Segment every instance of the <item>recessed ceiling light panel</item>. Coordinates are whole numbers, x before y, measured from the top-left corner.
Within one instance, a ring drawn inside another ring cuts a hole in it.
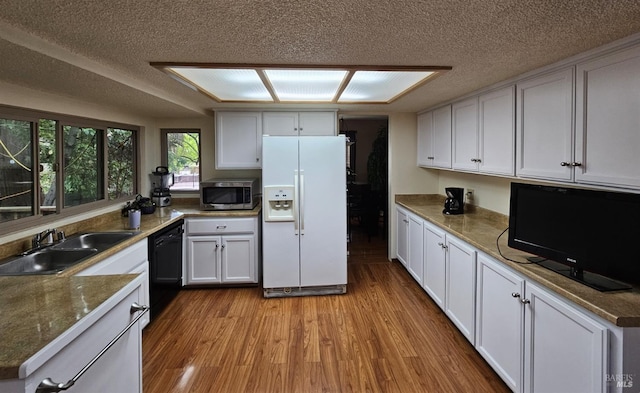
[[[219,102],[270,103],[294,103],[298,102],[317,103],[335,103],[374,104],[389,103],[430,80],[434,75],[453,69],[448,66],[381,66],[295,65],[245,64],[237,65],[226,63],[162,63],[156,62],[151,65],[165,71],[174,78]]]
[[[225,101],[267,101],[272,102],[273,98],[254,69],[222,69],[200,68],[186,68],[177,67],[168,69],[179,75],[199,88],[208,92],[220,100]]]
[[[281,102],[290,101],[331,102],[335,97],[337,91],[347,74],[346,70],[320,70],[268,69],[264,71],[266,76],[273,88],[276,95]]]
[[[433,74],[433,72],[419,71],[357,71],[353,76],[337,102],[389,102],[404,92],[420,83]]]

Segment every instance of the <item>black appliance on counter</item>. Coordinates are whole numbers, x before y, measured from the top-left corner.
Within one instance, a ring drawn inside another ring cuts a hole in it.
[[[152,319],[160,313],[177,295],[182,286],[182,264],[184,221],[182,219],[172,224],[148,237],[148,248],[150,275],[149,280],[150,308],[150,318]]]
[[[445,189],[447,197],[444,204],[444,208],[443,213],[449,215],[464,214],[464,188],[459,188],[449,187]]]
[[[158,177],[158,183],[154,182],[154,187],[151,194],[151,197],[156,206],[163,207],[170,206],[171,200],[170,188],[174,183],[174,174],[168,171],[168,167],[164,166],[158,166],[154,172],[152,172],[153,175]]]

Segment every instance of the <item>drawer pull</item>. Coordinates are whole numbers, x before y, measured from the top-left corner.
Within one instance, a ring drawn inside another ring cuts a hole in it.
[[[217,224],[216,229],[220,230],[221,229],[226,229],[227,227],[227,225],[218,225]]]
[[[143,311],[136,316],[132,322],[131,322],[113,339],[86,365],[70,380],[65,383],[56,383],[50,378],[46,378],[40,382],[36,390],[36,393],[53,393],[67,390],[72,387],[79,378],[99,359],[125,334],[131,329],[145,313],[149,310],[149,306],[142,306],[135,302],[131,305],[130,312],[132,314],[139,311]]]

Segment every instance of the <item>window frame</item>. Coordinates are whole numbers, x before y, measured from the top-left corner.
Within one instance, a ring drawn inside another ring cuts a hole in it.
[[[133,196],[139,193],[141,182],[140,159],[141,155],[140,148],[142,141],[142,127],[134,125],[95,119],[52,112],[0,105],[0,118],[23,121],[28,121],[32,123],[32,155],[34,159],[32,167],[38,169],[40,164],[39,151],[39,123],[41,119],[54,120],[56,124],[56,153],[55,164],[57,168],[56,173],[56,214],[41,215],[41,197],[36,191],[32,200],[34,215],[10,221],[0,223],[0,236],[57,221],[96,210],[121,204],[132,199],[131,195],[110,200],[108,194],[108,156],[107,129],[112,128],[129,130],[133,132],[134,153]],[[63,160],[62,126],[90,127],[102,131],[101,153],[102,161],[102,199],[74,206],[64,207],[64,180],[62,160]],[[33,182],[33,190],[38,190],[40,186],[40,179],[39,172],[34,171],[32,178]]]
[[[201,146],[202,136],[202,131],[198,128],[161,128],[161,166],[168,166],[168,148],[167,137],[169,133],[196,133],[199,135],[198,148],[198,160],[199,164],[198,169],[198,175],[199,181],[202,181],[202,150]],[[195,192],[199,192],[199,188],[195,188],[193,189],[170,189],[171,194],[192,194]]]

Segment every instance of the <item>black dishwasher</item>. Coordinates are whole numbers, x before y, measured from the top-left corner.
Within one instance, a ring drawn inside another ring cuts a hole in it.
[[[184,220],[180,220],[155,233],[148,238],[148,246],[150,281],[149,289],[151,309],[150,314],[151,319],[159,315],[162,310],[175,298],[182,285],[182,267]]]

